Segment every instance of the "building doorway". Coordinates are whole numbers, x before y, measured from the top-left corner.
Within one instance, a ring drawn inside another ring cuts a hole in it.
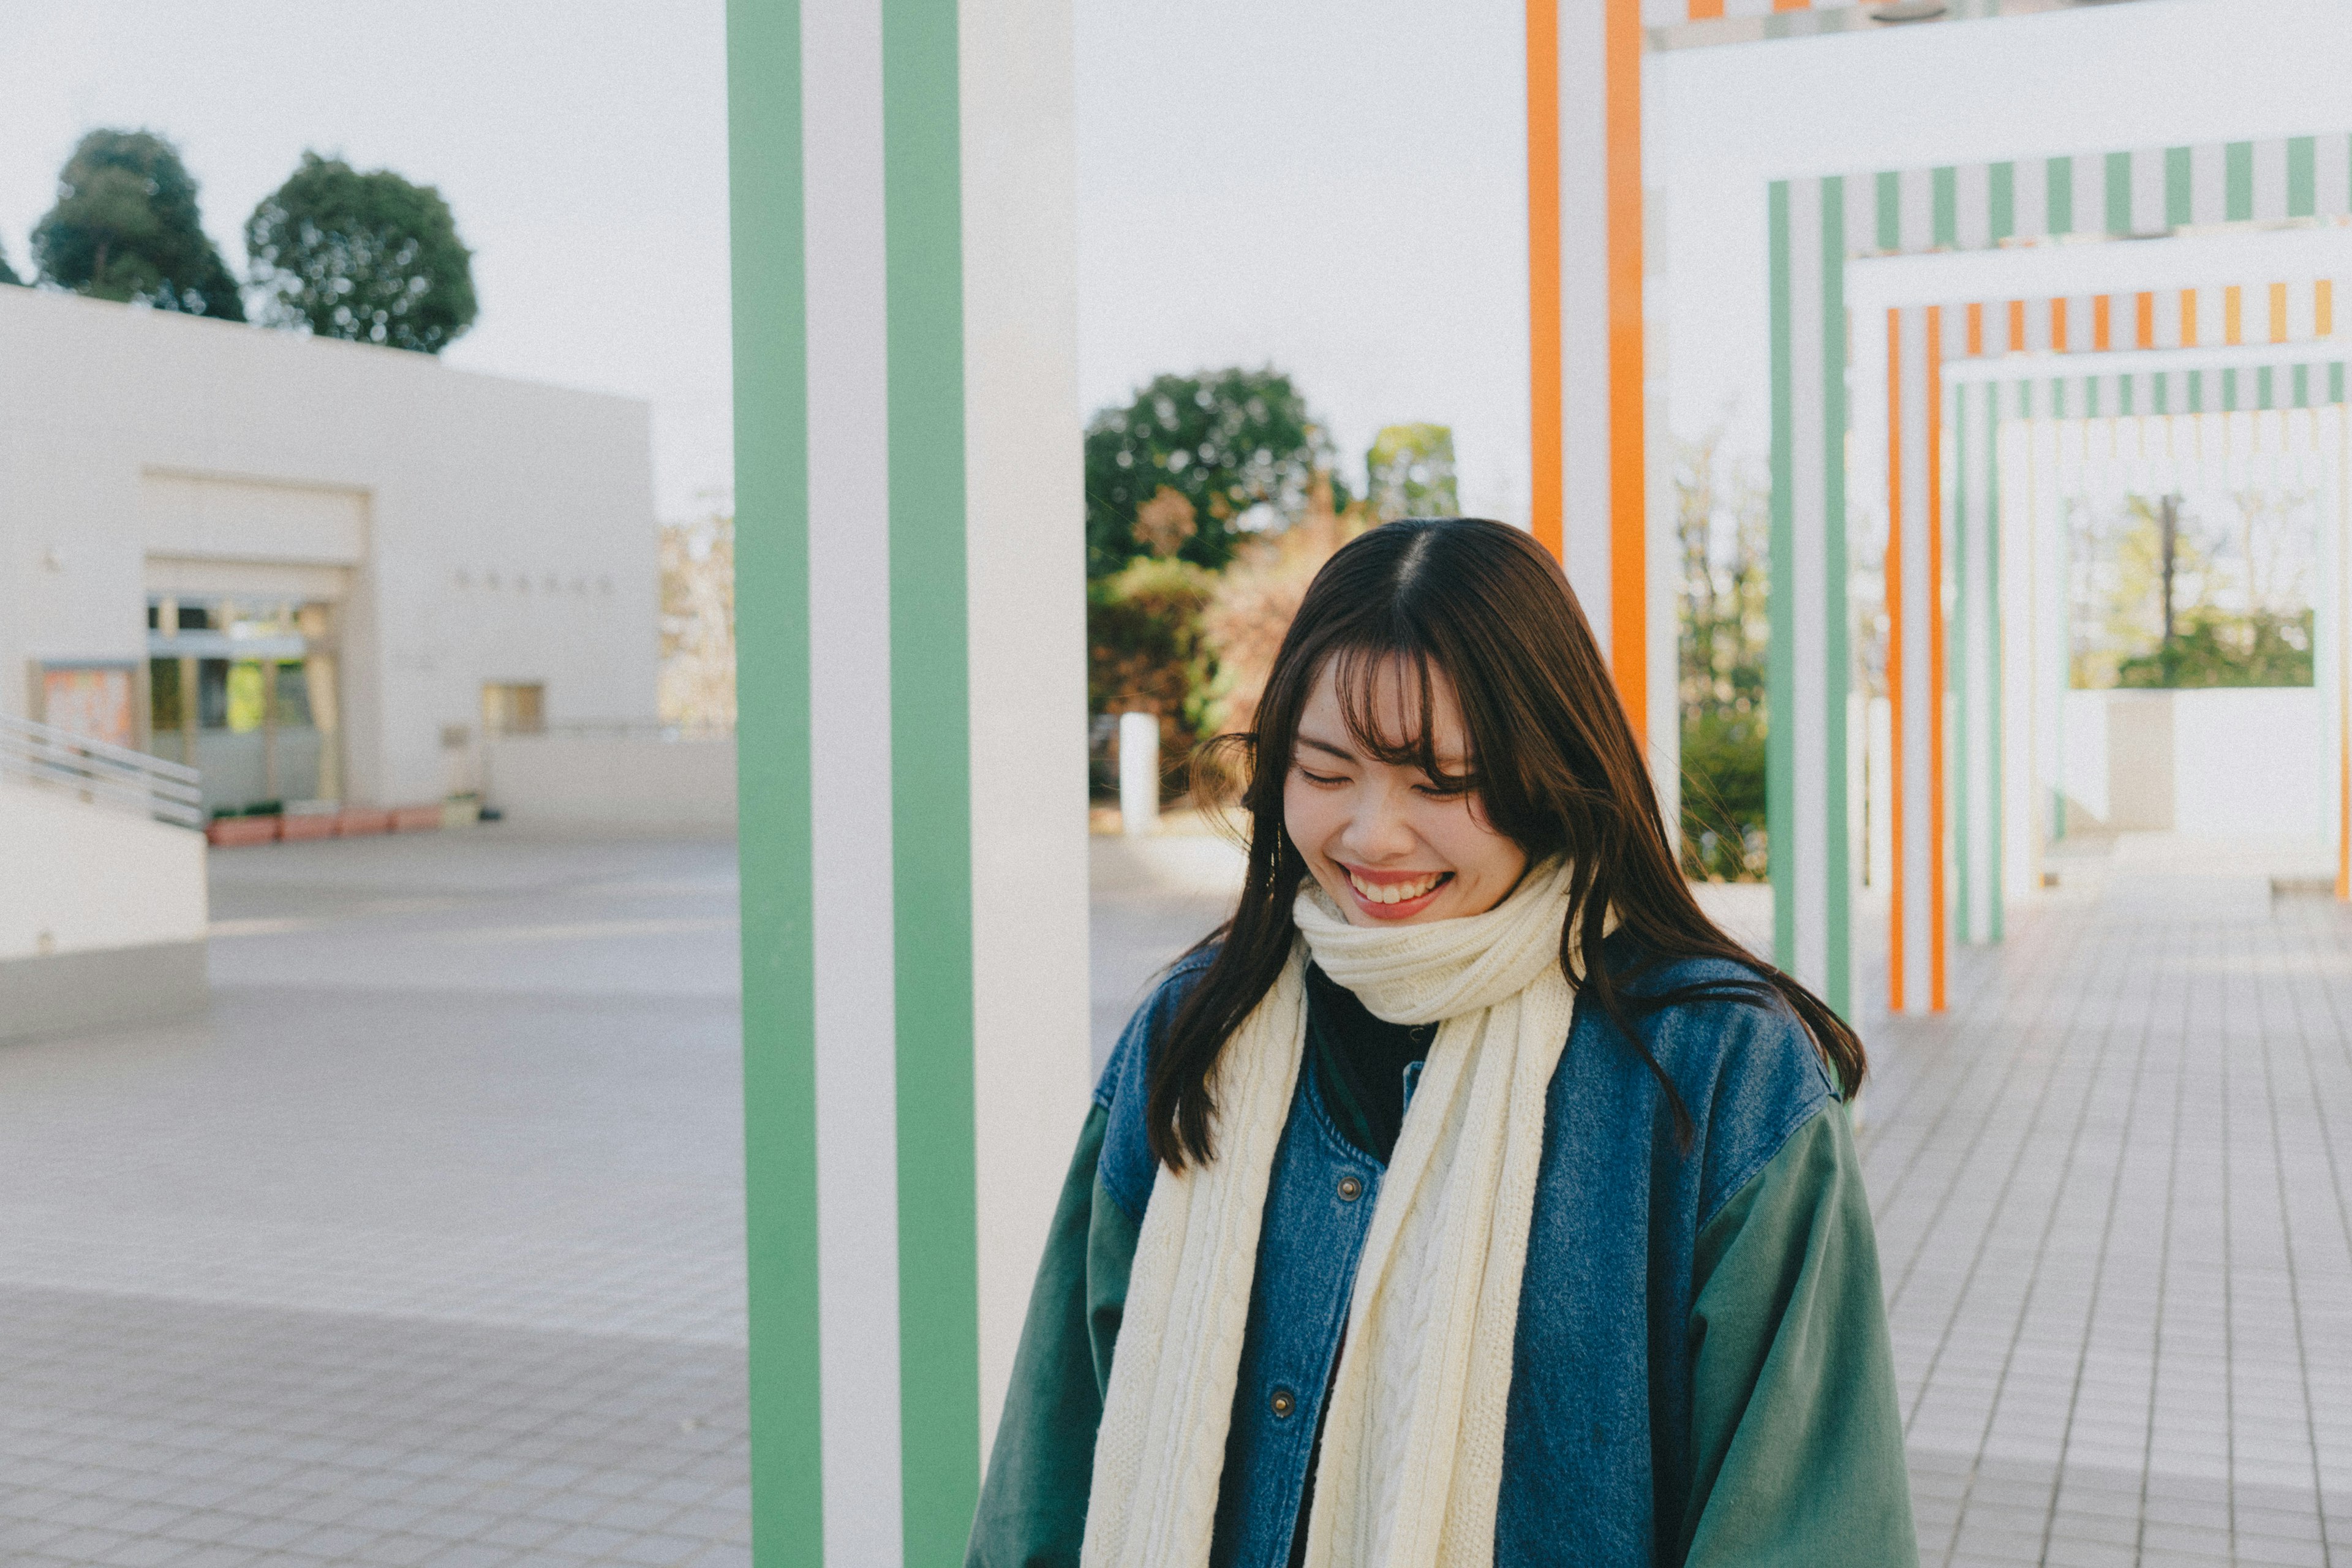
[[[203,805],[210,816],[341,799],[342,789],[338,660],[331,605],[323,602],[154,594],[148,598],[146,747],[155,755],[199,768],[203,775]]]

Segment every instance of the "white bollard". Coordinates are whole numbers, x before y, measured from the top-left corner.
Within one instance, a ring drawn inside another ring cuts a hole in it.
[[[1120,715],[1118,737],[1119,790],[1123,832],[1129,837],[1155,832],[1160,816],[1160,731],[1158,715],[1148,712],[1128,712]]]

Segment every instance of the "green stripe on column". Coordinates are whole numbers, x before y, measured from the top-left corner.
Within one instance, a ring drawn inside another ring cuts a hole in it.
[[[1990,165],[1988,185],[1990,215],[1990,242],[1996,246],[2015,234],[2014,179],[2015,164],[2010,162],[1998,162]]]
[[[737,660],[744,700],[738,721],[752,1548],[763,1563],[823,1561],[813,947],[810,824],[807,424],[800,30],[797,5],[735,0],[727,7],[736,490]]]
[[[2290,217],[2305,217],[2316,216],[2315,138],[2305,136],[2289,139],[2286,148],[2287,168],[2287,211]]]
[[[1970,569],[1969,544],[1973,531],[1969,475],[1971,458],[1968,405],[1976,389],[1965,384],[1953,388],[1948,401],[1950,431],[1948,461],[1952,495],[1946,514],[1947,571],[1954,587],[1953,611],[1947,626],[1947,711],[1950,718],[1947,771],[1951,783],[1950,820],[1954,829],[1955,900],[1954,940],[1965,943],[1973,942],[1971,827],[1970,697],[1968,671],[1969,632],[1976,609]]]
[[[1896,252],[1901,248],[1900,231],[1900,174],[1889,171],[1878,173],[1875,182],[1875,228],[1878,249],[1884,252]],[[1840,244],[1839,254],[1843,255],[1843,246]]]
[[[2128,236],[2132,231],[2131,208],[2132,155],[2128,153],[2111,153],[2105,158],[2105,232],[2111,236]]]
[[[1790,296],[1790,184],[1776,180],[1768,188],[1768,226],[1771,400],[1771,493],[1769,602],[1770,644],[1767,691],[1767,808],[1768,867],[1773,891],[1775,963],[1785,971],[1795,971],[1798,835],[1795,826],[1795,660],[1797,569],[1794,500],[1794,405]]]
[[[2057,156],[2047,159],[2045,168],[2047,185],[2045,214],[2046,232],[2053,235],[2071,234],[2074,230],[2074,162],[2070,156]]]
[[[2193,221],[2193,149],[2184,146],[2166,149],[2166,213],[2168,227],[2179,227]]]
[[[896,973],[902,1480],[905,1563],[929,1566],[961,1560],[976,1503],[980,1469],[971,869],[971,866],[958,9],[954,0],[896,0],[883,8],[884,159],[886,171],[893,869]]]
[[[2001,418],[2000,385],[1996,382],[1987,387],[1987,416],[1983,438],[1988,443],[1985,509],[1989,645],[1987,752],[1989,857],[1988,940],[1998,942],[2004,939],[2004,804],[2006,780],[2003,769],[2003,654],[2000,595],[2001,526],[1999,431]]]
[[[2248,221],[2252,217],[2253,197],[2253,144],[2250,142],[2235,142],[2225,144],[2225,218],[2231,222]]]
[[[1849,1020],[1855,1016],[1852,980],[1851,894],[1852,852],[1848,792],[1848,711],[1851,607],[1847,562],[1846,468],[1847,410],[1847,314],[1843,286],[1845,249],[1844,180],[1832,176],[1822,181],[1822,396],[1825,677],[1823,723],[1826,752],[1823,854],[1828,863],[1825,922],[1828,944],[1823,1000]]]
[[[1934,168],[1931,176],[1932,208],[1932,243],[1939,248],[1957,248],[1958,245],[1957,168],[1950,166]]]

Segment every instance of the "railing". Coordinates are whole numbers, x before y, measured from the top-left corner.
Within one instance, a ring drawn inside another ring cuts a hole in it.
[[[161,820],[200,829],[205,824],[199,773],[196,769],[24,719],[0,714],[0,771],[68,790],[88,801],[148,815]]]

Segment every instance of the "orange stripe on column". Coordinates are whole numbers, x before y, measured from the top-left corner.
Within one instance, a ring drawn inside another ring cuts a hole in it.
[[[2199,344],[2198,292],[2195,289],[2183,289],[2180,295],[2180,347],[2195,347]]]
[[[1530,426],[1531,532],[1558,559],[1563,552],[1563,398],[1559,155],[1559,39],[1557,0],[1527,0],[1528,139],[1530,310]]]
[[[1725,13],[1724,0],[1689,0],[1687,14],[1689,19],[1694,21],[1721,18]]]
[[[1647,751],[1648,629],[1647,626],[1644,387],[1640,79],[1642,38],[1638,0],[1605,0],[1604,37],[1606,167],[1611,513],[1610,526],[1612,669],[1637,742]]]
[[[2050,325],[2051,338],[2050,346],[2053,352],[2063,353],[2068,350],[2068,300],[2062,296],[2050,300]]]
[[[1887,450],[1888,527],[1883,575],[1889,628],[1886,659],[1886,679],[1891,711],[1890,779],[1891,797],[1890,1009],[1899,1014],[1905,1007],[1906,891],[1903,660],[1901,367],[1900,311],[1887,310],[1888,386],[1887,391]]]
[[[2315,283],[2315,331],[2316,336],[2324,338],[2334,336],[2333,315],[2332,279],[2321,279]]]
[[[1811,9],[1811,0],[1774,0],[1774,11],[1779,12]]]
[[[2242,342],[2242,287],[2233,285],[2225,288],[2223,295],[2223,329],[2225,344],[2234,346]]]
[[[1945,694],[1948,676],[1948,654],[1942,592],[1943,563],[1941,372],[1941,308],[1930,307],[1927,312],[1924,365],[1926,463],[1926,606],[1929,670],[1928,690],[1928,773],[1930,794],[1927,835],[1930,890],[1930,1009],[1940,1013],[1946,1008],[1947,910]]]
[[[2274,344],[2286,342],[2288,337],[2287,323],[2287,284],[2275,281],[2269,289],[2270,341]]]
[[[2136,346],[2141,349],[2154,348],[2154,294],[2143,291],[2136,296]]]
[[[1980,356],[1984,353],[1983,309],[1982,303],[1970,303],[1967,308],[1967,331],[1968,354],[1971,357]]]
[[[2009,302],[2009,347],[2011,353],[2021,353],[2025,351],[2027,334],[2026,326],[2025,301],[2019,300]]]
[[[2095,350],[2105,352],[2111,348],[2111,296],[2100,295],[2094,299],[2093,331],[2093,343]]]

